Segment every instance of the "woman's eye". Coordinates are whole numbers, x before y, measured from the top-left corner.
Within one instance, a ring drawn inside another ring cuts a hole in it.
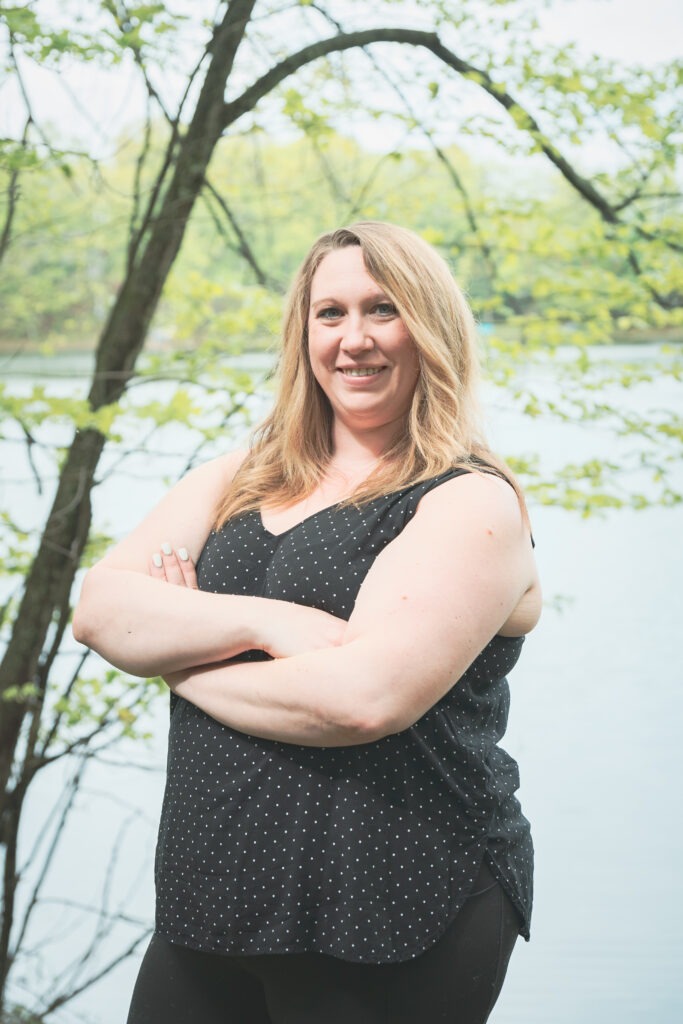
[[[387,302],[383,302],[377,304],[375,308],[376,313],[381,316],[391,316],[396,315],[397,311],[395,307],[392,303]]]
[[[328,307],[319,311],[317,315],[319,319],[337,319],[342,315],[341,310],[336,307]]]

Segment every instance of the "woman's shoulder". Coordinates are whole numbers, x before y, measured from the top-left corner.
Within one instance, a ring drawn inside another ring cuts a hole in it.
[[[475,528],[485,521],[495,526],[497,532],[517,534],[524,521],[518,497],[511,483],[502,476],[476,467],[435,479],[433,486],[426,492],[419,502],[418,513],[422,512],[423,521],[429,518],[434,526],[438,520],[451,523],[456,519],[461,527],[470,522]]]
[[[217,500],[229,487],[248,453],[246,449],[237,449],[218,455],[206,461],[191,469],[183,476],[179,490],[187,490],[189,485],[202,491],[206,498],[210,493]]]
[[[229,486],[245,456],[246,452],[234,451],[216,457],[190,470],[163,497],[130,534],[109,551],[101,561],[104,566],[147,572],[149,557],[163,543],[169,543],[174,549],[185,547],[195,563],[212,526],[216,505]]]

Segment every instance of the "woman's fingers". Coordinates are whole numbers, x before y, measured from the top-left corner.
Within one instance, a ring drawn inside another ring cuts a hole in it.
[[[197,589],[197,584],[194,564],[190,558],[186,548],[181,547],[174,551],[169,542],[164,542],[158,552],[152,553],[150,565],[150,575],[155,578],[163,580],[173,584],[188,587],[192,589]]]
[[[198,589],[195,567],[186,548],[180,546],[177,550],[178,563],[186,586],[192,589]]]
[[[184,577],[180,569],[179,562],[173,549],[169,542],[164,542],[161,546],[161,552],[165,577],[168,582],[177,585],[184,585]]]
[[[149,574],[154,578],[165,580],[166,578],[163,564],[163,560],[160,552],[154,552],[151,556],[149,566]]]

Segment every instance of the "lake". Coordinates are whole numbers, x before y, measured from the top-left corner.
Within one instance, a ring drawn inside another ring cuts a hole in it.
[[[532,504],[530,509],[547,606],[510,679],[513,705],[504,746],[520,762],[522,806],[532,823],[537,858],[536,891],[531,943],[518,942],[500,1000],[491,1018],[494,1024],[675,1024],[683,1018],[683,936],[681,932],[683,833],[679,809],[683,759],[683,657],[681,653],[681,581],[683,577],[683,514],[679,508],[611,512],[600,518],[581,519],[576,513]],[[99,926],[95,917],[79,918],[71,904],[105,901],[112,914],[152,922],[152,857],[163,782],[167,710],[164,700],[154,714],[152,744],[110,752],[110,764],[90,765],[64,840],[47,877],[44,903],[29,936],[36,949],[13,993],[17,999],[51,986],[56,971],[65,972]],[[591,425],[525,418],[499,393],[488,390],[493,446],[507,454],[538,452],[550,468],[571,459],[627,457],[635,442]],[[154,450],[140,453],[96,489],[95,523],[119,534],[129,529],[164,491],[163,473],[172,478],[183,464],[190,443],[186,432],[172,427],[154,438]],[[119,1024],[124,1021],[140,953],[51,1019],[69,1024]],[[1,504],[22,524],[38,525],[47,499],[36,495],[21,444],[3,443]],[[60,805],[69,766],[57,765],[35,787],[21,846],[26,857],[40,836],[46,813]],[[665,377],[619,394],[630,410],[681,409],[681,385]],[[135,924],[98,922],[105,937],[104,953],[115,956],[137,933]],[[537,389],[553,395],[563,390],[562,374],[546,365],[535,377]],[[648,362],[652,348],[609,349],[609,359]],[[11,387],[19,393],[29,385],[20,364],[14,363]],[[49,386],[65,393],[74,385],[51,376]],[[118,860],[108,875],[108,859],[118,841]]]

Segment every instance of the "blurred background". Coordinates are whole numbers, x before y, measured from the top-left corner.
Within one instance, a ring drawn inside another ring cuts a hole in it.
[[[683,282],[681,208],[683,124],[683,10],[669,0],[474,0],[333,0],[131,3],[114,0],[36,0],[0,7],[0,765],[3,916],[0,931],[0,1019],[11,1024],[112,1024],[124,1020],[137,969],[153,925],[153,853],[164,779],[169,699],[162,681],[129,678],[72,641],[70,616],[84,570],[132,527],[188,468],[243,441],[269,405],[282,300],[293,271],[318,233],[362,218],[395,221],[416,230],[443,253],[469,297],[479,323],[486,416],[492,445],[517,471],[529,499],[547,608],[510,680],[513,712],[504,745],[520,761],[522,805],[533,826],[538,859],[532,943],[518,945],[493,1020],[497,1024],[675,1024],[683,1014],[679,796],[683,662],[681,655]]]

